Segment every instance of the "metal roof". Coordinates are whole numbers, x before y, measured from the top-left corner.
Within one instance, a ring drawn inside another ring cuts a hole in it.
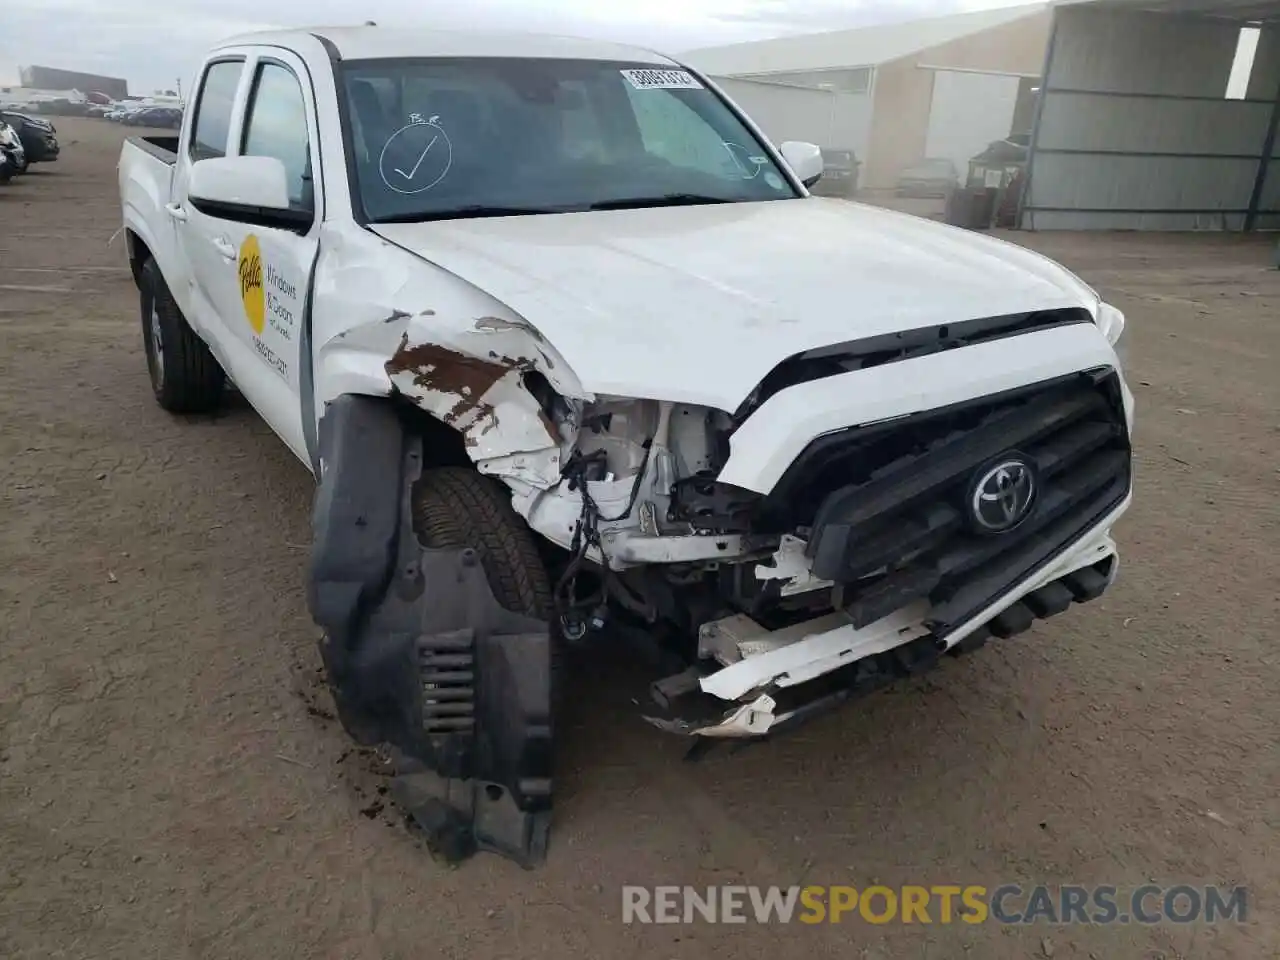
[[[1280,0],[1057,0],[1055,6],[1090,6],[1100,8],[1123,9],[1161,13],[1209,16],[1243,22],[1273,20],[1280,20]]]
[[[622,61],[674,65],[670,59],[653,51],[599,40],[500,30],[455,30],[406,28],[387,26],[317,27],[247,33],[219,42],[218,47],[249,45],[281,45],[287,48],[322,37],[332,43],[344,60],[426,57],[492,57],[567,58]]]
[[[1039,13],[1048,8],[1048,2],[845,30],[784,37],[688,51],[681,56],[684,61],[705,72],[715,75],[743,75],[850,68],[882,64]]]

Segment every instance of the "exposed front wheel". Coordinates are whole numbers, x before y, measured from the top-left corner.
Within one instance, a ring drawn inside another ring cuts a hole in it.
[[[509,492],[497,481],[464,467],[442,467],[425,470],[413,490],[413,527],[421,543],[428,548],[471,548],[476,550],[490,588],[498,604],[511,612],[527,615],[550,625],[555,609],[551,579],[535,535],[511,505]],[[564,692],[562,650],[552,629],[550,686],[554,703],[562,705]]]
[[[526,614],[541,620],[550,620],[553,608],[550,580],[532,532],[511,506],[509,494],[496,482],[465,467],[443,467],[425,470],[415,488],[413,498],[414,528],[424,545],[437,548],[472,548],[477,551],[492,592],[500,605],[513,612]]]
[[[171,295],[155,261],[147,260],[139,274],[141,320],[148,371],[154,395],[162,408],[174,413],[210,413],[218,406],[225,382],[224,372],[205,344],[190,328]]]

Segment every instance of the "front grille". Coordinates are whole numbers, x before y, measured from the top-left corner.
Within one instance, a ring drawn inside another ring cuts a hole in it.
[[[845,584],[842,600],[856,627],[863,627],[915,600],[927,598],[932,606],[933,625],[938,631],[957,624],[1057,554],[1122,501],[1130,486],[1130,451],[1118,378],[1107,370],[1083,374],[996,397],[821,438],[800,458],[788,481],[797,495],[816,505],[808,549],[815,576]],[[1020,525],[997,534],[975,522],[972,500],[976,480],[1010,458],[1031,465],[1036,497]]]

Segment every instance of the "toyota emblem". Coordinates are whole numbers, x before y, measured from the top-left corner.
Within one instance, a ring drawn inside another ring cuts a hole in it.
[[[969,502],[971,518],[979,530],[989,533],[1003,533],[1013,530],[1030,516],[1038,492],[1034,467],[1024,459],[1011,456],[982,471],[974,482]]]

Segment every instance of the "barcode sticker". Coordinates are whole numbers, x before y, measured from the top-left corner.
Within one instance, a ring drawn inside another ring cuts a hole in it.
[[[635,89],[703,89],[703,85],[687,71],[674,69],[624,69],[620,71]]]

